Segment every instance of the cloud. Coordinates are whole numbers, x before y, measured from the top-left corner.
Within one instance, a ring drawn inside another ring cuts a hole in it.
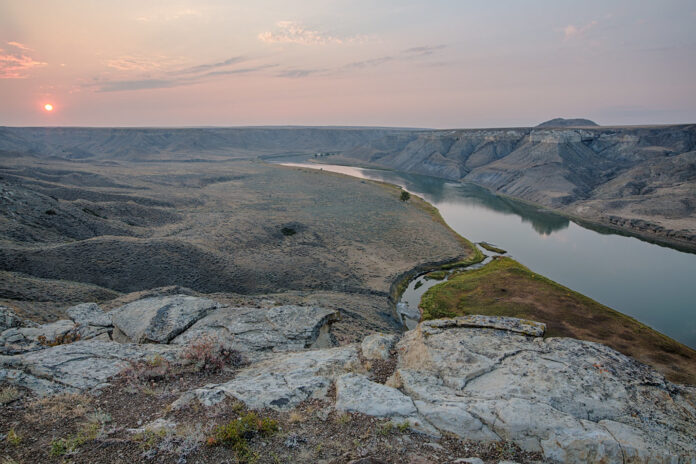
[[[179,74],[185,74],[196,73],[213,69],[229,66],[246,60],[241,56],[236,56],[220,62],[218,62],[198,65],[178,71]]]
[[[564,40],[570,40],[582,36],[591,29],[595,27],[599,23],[595,20],[591,21],[591,22],[581,26],[578,26],[571,24],[568,25],[563,28]]]
[[[277,66],[276,64],[262,64],[240,68],[224,69],[247,59],[240,57],[233,57],[226,60],[212,63],[203,64],[187,68],[158,72],[159,76],[136,79],[101,80],[87,85],[87,87],[95,87],[98,92],[134,91],[139,90],[168,88],[196,84],[216,77],[259,72],[263,70]],[[140,70],[135,67],[128,70]]]
[[[280,43],[292,43],[304,45],[316,45],[339,44],[359,42],[367,41],[364,36],[356,36],[345,38],[336,37],[314,30],[308,29],[298,23],[291,21],[280,21],[276,23],[277,30],[272,32],[271,31],[263,32],[258,35],[258,39],[265,43],[273,44]]]
[[[358,70],[377,67],[390,62],[401,62],[416,61],[423,57],[432,55],[445,48],[447,45],[439,45],[435,46],[422,46],[410,48],[393,55],[387,55],[365,60],[350,62],[340,66],[332,68],[287,69],[278,73],[276,77],[295,78],[303,78],[312,75],[335,75],[354,70]],[[439,66],[444,66],[448,63],[439,62],[433,64]],[[426,62],[430,64],[431,60]]]
[[[7,51],[0,48],[0,79],[19,79],[27,77],[27,72],[34,68],[45,66],[48,64],[37,60],[25,53],[32,50],[19,42],[6,42],[12,49]]]
[[[175,11],[163,12],[153,14],[145,16],[141,16],[136,18],[135,17],[136,21],[143,22],[167,22],[179,20],[189,18],[200,17],[203,15],[200,11],[188,8],[190,9],[183,9]]]
[[[110,59],[105,61],[106,66],[117,70],[129,72],[134,71],[139,71],[144,72],[163,69],[179,63],[181,62],[179,60],[171,59],[164,56],[148,56],[127,55],[112,59]]]
[[[404,50],[403,53],[409,55],[425,56],[434,54],[439,50],[444,49],[447,45],[437,45],[435,46],[424,46],[414,47]]]

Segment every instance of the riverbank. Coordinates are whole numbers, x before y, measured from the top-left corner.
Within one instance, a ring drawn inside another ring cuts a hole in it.
[[[696,385],[696,351],[666,336],[626,315],[616,311],[534,272],[510,258],[500,257],[478,269],[457,272],[447,280],[427,290],[420,302],[424,320],[475,314],[516,317],[547,323],[546,337],[570,337],[604,344],[655,368],[672,381]]]

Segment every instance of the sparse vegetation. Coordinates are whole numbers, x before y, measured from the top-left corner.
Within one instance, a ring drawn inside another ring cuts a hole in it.
[[[36,338],[41,345],[51,347],[60,345],[69,344],[78,341],[81,337],[79,333],[75,332],[67,332],[67,333],[58,335],[52,340],[48,340],[45,335],[40,335]]]
[[[181,359],[193,363],[197,371],[208,371],[218,372],[222,370],[226,365],[239,366],[243,364],[244,360],[239,352],[223,345],[217,338],[208,335],[204,335],[189,344],[184,350],[181,355]]]
[[[272,435],[278,431],[278,422],[274,419],[258,417],[256,413],[249,412],[244,415],[223,425],[218,426],[215,428],[212,436],[208,438],[207,443],[210,446],[225,446],[234,450],[238,459],[242,462],[247,462],[253,458],[254,454],[249,446],[248,441],[256,436],[267,437]]]
[[[71,436],[66,438],[61,438],[51,441],[50,446],[49,455],[56,457],[75,452],[80,447],[87,442],[97,438],[100,427],[98,423],[85,423],[80,428],[77,434]]]
[[[170,362],[164,358],[158,355],[149,360],[129,361],[127,366],[120,372],[119,376],[123,382],[132,387],[136,387],[141,389],[150,383],[154,383],[168,379],[174,375],[174,371]]]
[[[400,194],[400,200],[403,202],[407,202],[410,198],[411,196],[409,192],[404,190],[402,190]]]
[[[18,434],[17,433],[14,428],[13,428],[8,431],[6,438],[7,443],[12,446],[18,446],[20,445],[22,441],[22,437]]]
[[[284,227],[282,228],[281,229],[281,233],[285,236],[291,236],[296,234],[297,233],[295,229],[291,227]]]
[[[449,273],[445,270],[437,270],[439,271],[434,271],[430,272],[424,276],[426,279],[433,280],[442,280],[446,278],[448,274]]]

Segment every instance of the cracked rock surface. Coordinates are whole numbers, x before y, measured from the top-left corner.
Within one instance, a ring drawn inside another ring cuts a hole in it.
[[[404,392],[413,399],[420,414],[438,429],[464,437],[476,436],[481,439],[507,439],[530,451],[541,451],[550,460],[564,462],[693,462],[696,458],[696,389],[670,383],[654,370],[603,345],[567,338],[542,338],[490,327],[475,327],[450,322],[426,321],[415,330],[406,333],[397,346],[399,357],[395,377]]]
[[[310,347],[327,347],[334,343],[327,328],[338,316],[336,312],[319,307],[283,306],[268,308],[225,307],[209,299],[177,295],[144,298],[105,314],[95,303],[88,303],[69,308],[66,312],[72,320],[61,320],[31,328],[9,311],[1,314],[11,327],[0,333],[0,348],[5,356],[0,356],[0,380],[28,388],[40,396],[102,388],[131,361],[150,359],[159,356],[174,362],[186,346],[204,336],[215,338],[228,348],[239,351],[250,361],[258,361],[283,351],[300,351]],[[308,361],[307,371],[295,375],[302,377],[307,372],[322,372],[333,369],[342,362],[348,366],[354,359],[357,364],[357,350],[349,348],[350,356],[320,355]],[[67,334],[80,335],[80,341],[52,346],[38,342],[41,335],[50,343]],[[301,364],[302,353],[292,353],[288,370]],[[162,343],[130,343],[127,333],[137,340],[150,342],[158,340]],[[308,379],[307,392],[314,380]],[[122,332],[120,338],[115,331],[120,327]],[[110,336],[112,329],[115,334],[113,342]],[[289,385],[299,385],[299,380]],[[330,384],[328,380],[320,385]]]

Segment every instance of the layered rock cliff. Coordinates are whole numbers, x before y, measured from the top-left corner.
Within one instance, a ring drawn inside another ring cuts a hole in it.
[[[642,233],[696,248],[696,125],[638,127],[529,128],[403,132],[386,136],[345,152],[342,156],[346,161],[475,183],[497,192],[559,210],[569,215]]]

